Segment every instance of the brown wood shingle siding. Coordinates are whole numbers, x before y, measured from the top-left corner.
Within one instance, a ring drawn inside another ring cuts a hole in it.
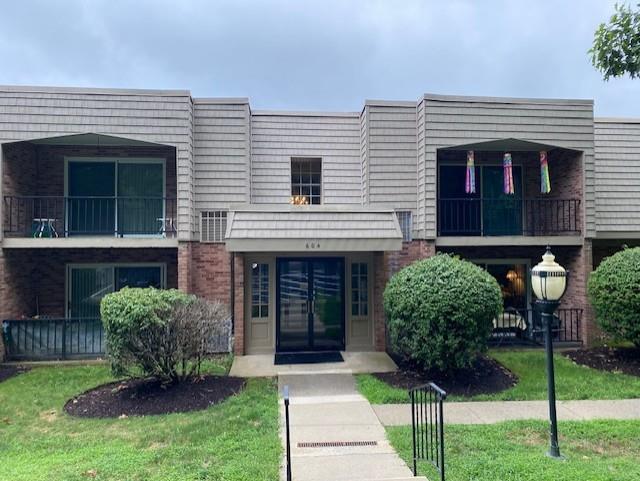
[[[593,104],[589,101],[569,101],[501,99],[474,99],[426,95],[418,107],[418,196],[420,200],[418,208],[418,228],[428,239],[436,236],[436,212],[437,152],[439,148],[504,138],[513,138],[555,145],[585,152],[583,165],[585,186],[584,206],[585,212],[585,235],[592,238],[595,234],[595,181],[593,127]]]
[[[361,204],[362,194],[361,186],[362,178],[360,151],[361,124],[357,114],[325,115],[316,114],[254,113],[251,119],[251,202],[257,204],[277,204],[288,203],[291,195],[290,179],[291,157],[318,157],[322,159],[322,204]]]
[[[596,186],[597,231],[598,235],[617,232],[640,232],[640,120],[619,120],[595,119]]]
[[[200,210],[226,209],[232,204],[249,203],[250,149],[250,114],[248,102],[223,104],[219,101],[195,100],[194,105],[195,124],[194,129],[194,164],[195,168],[194,183],[196,216]]]
[[[367,171],[367,183],[368,203],[372,205],[382,205],[398,209],[416,211],[416,176],[417,164],[416,141],[416,107],[414,103],[403,102],[395,104],[388,102],[379,103],[371,102],[367,107],[367,147],[366,151]]]

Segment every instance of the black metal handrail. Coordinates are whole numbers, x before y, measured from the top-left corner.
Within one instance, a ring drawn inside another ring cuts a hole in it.
[[[482,236],[515,235],[542,236],[551,235],[579,235],[581,231],[581,199],[573,199],[525,198],[515,196],[508,198],[458,198],[438,199],[438,236]]]
[[[2,332],[5,344],[6,355],[9,360],[28,360],[51,359],[88,358],[100,357],[106,353],[106,342],[102,323],[100,318],[36,318],[32,319],[4,320],[2,324]]]
[[[445,480],[444,422],[443,405],[447,395],[445,391],[440,388],[434,383],[430,383],[409,389],[409,395],[411,400],[412,422],[413,466],[413,474],[417,477],[417,461],[423,459],[428,461],[435,466],[439,473],[441,481]]]
[[[285,418],[286,440],[286,481],[292,481],[291,458],[290,435],[290,427],[289,406],[290,402],[289,395],[289,388],[286,384],[283,389],[283,394],[285,410]]]
[[[177,204],[175,198],[118,196],[114,197],[86,196],[5,196],[3,229],[6,236],[23,237],[60,237],[84,235],[134,236],[153,236],[176,237],[176,226]]]

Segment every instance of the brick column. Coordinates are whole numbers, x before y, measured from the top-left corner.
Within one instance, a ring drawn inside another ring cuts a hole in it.
[[[374,274],[374,310],[373,314],[374,318],[374,346],[376,351],[386,351],[386,318],[383,305],[383,294],[387,279],[386,257],[385,252],[374,252],[373,266]]]
[[[184,292],[190,293],[193,291],[192,286],[192,277],[191,273],[192,257],[192,247],[190,242],[179,242],[178,251],[178,289]]]
[[[234,273],[234,353],[237,355],[244,355],[244,329],[245,325],[244,318],[244,255],[241,253],[234,253],[233,257]]]
[[[603,337],[602,333],[595,321],[595,315],[592,307],[587,295],[587,284],[590,274],[593,270],[593,248],[591,239],[586,239],[582,249],[584,285],[583,289],[584,301],[584,306],[581,330],[582,338],[585,345],[590,346]]]
[[[557,257],[556,261],[563,265],[569,272],[567,291],[561,302],[561,308],[582,308],[582,315],[580,329],[580,335],[582,340],[585,345],[592,345],[601,335],[601,331],[596,327],[593,311],[588,300],[587,293],[587,284],[589,276],[592,270],[593,261],[592,252],[592,240],[586,239],[581,247],[561,249],[559,247],[555,253]]]

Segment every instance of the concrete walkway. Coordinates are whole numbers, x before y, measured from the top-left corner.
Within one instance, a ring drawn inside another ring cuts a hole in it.
[[[387,441],[384,429],[368,401],[357,392],[354,376],[345,373],[325,374],[280,374],[279,379],[280,393],[285,385],[289,386],[290,399],[291,455],[293,479],[297,481],[392,481],[423,480],[427,478],[412,476],[412,472]],[[300,447],[298,443],[328,443],[368,441],[371,445],[359,446],[342,446]],[[284,407],[281,406],[282,433],[284,438]]]
[[[454,424],[488,424],[511,420],[522,420],[529,419],[548,420],[548,401],[497,401],[495,402],[444,402],[444,417],[445,423]],[[640,419],[640,399],[628,399],[630,400],[558,401],[557,406],[558,419],[562,421],[573,420],[618,419]],[[386,405],[374,405],[373,410],[384,426],[411,425],[411,412],[409,404],[388,404]]]

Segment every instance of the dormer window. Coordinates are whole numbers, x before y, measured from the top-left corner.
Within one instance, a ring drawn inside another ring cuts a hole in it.
[[[291,203],[295,205],[304,205],[308,204],[317,205],[321,204],[321,194],[322,170],[320,158],[291,158]]]

